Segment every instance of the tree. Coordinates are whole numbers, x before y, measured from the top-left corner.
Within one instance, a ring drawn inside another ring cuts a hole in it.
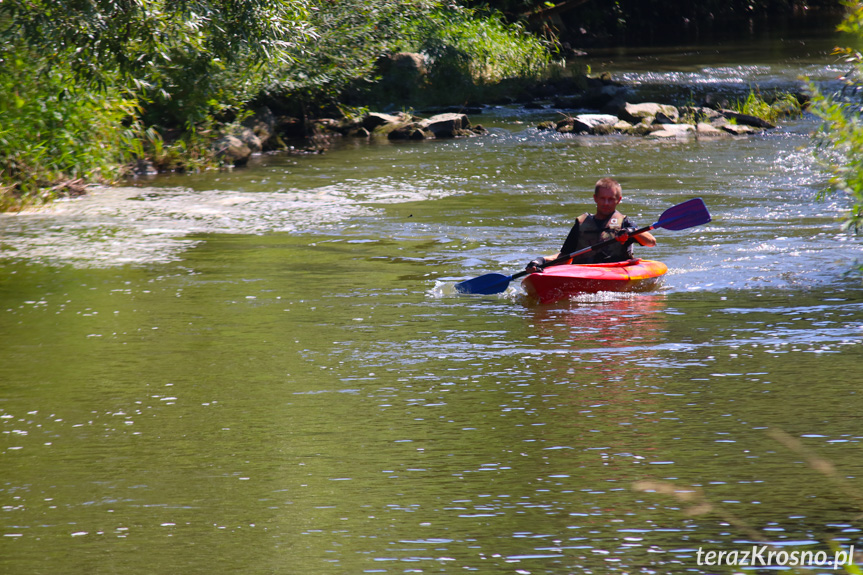
[[[835,54],[844,59],[850,68],[843,79],[844,83],[842,89],[834,93],[824,93],[816,86],[810,83],[813,96],[810,110],[823,121],[815,136],[817,158],[828,170],[831,175],[828,190],[823,193],[837,192],[847,194],[854,204],[843,219],[843,228],[863,232],[863,122],[860,117],[863,112],[863,53],[851,48],[836,48]],[[863,40],[863,2],[846,3],[850,11],[838,29],[852,35],[855,39]]]
[[[304,41],[310,33],[308,22],[308,0],[86,0],[4,0],[0,5],[0,20],[3,24],[2,36],[4,40],[19,39],[71,64],[74,70],[95,79],[106,69],[141,77],[156,67],[168,65],[178,52],[206,53],[214,58],[231,61],[241,54],[258,59],[285,58],[286,49]]]
[[[266,90],[271,96],[293,99],[302,105],[304,113],[312,113],[311,106],[325,107],[338,101],[344,90],[351,84],[358,81],[373,81],[376,62],[399,42],[412,21],[425,18],[442,3],[438,0],[419,0],[411,2],[400,0],[312,0],[313,4],[309,20],[317,35],[312,50],[297,45],[288,50],[291,58],[272,67]]]
[[[1,40],[26,46],[73,70],[81,82],[100,87],[119,82],[139,96],[147,109],[156,110],[151,116],[162,116],[160,120],[187,126],[203,120],[214,103],[236,103],[256,87],[245,87],[259,63],[266,62],[284,62],[289,60],[291,51],[305,45],[314,35],[309,19],[310,0],[3,0],[0,4]]]

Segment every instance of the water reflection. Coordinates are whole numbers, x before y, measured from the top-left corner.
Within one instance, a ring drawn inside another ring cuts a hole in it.
[[[652,336],[659,336],[665,316],[666,298],[665,294],[626,294],[601,292],[597,294],[587,294],[576,296],[565,302],[550,306],[535,304],[528,307],[530,311],[529,318],[536,322],[537,330],[541,337],[553,339],[558,342],[583,343],[587,349],[594,351],[597,344],[601,347],[619,348],[639,345],[643,341],[656,341]]]

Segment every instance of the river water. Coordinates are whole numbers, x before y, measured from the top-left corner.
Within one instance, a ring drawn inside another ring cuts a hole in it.
[[[0,502],[0,571],[11,574],[206,573],[717,573],[740,569],[705,565],[703,552],[743,550],[767,540],[777,549],[832,553],[827,543],[861,547],[863,464],[859,423],[863,396],[857,392],[863,335],[863,287],[848,271],[863,254],[861,241],[840,231],[836,220],[849,205],[843,197],[815,198],[825,181],[811,155],[812,117],[791,121],[763,135],[736,140],[655,142],[627,137],[574,137],[536,131],[538,121],[559,117],[560,111],[499,107],[470,118],[491,130],[486,137],[428,142],[341,141],[322,155],[257,157],[248,169],[183,177],[161,177],[0,219]],[[602,294],[541,306],[527,300],[516,281],[501,296],[457,296],[453,283],[488,272],[514,273],[535,256],[557,252],[573,218],[590,208],[593,183],[608,174],[624,185],[623,212],[645,226],[666,209],[691,197],[703,197],[714,221],[685,231],[657,230],[658,246],[637,253],[666,262],[670,271],[657,291],[626,295]],[[795,85],[801,72],[824,81],[841,73],[828,55],[827,40],[774,41],[757,59],[719,48],[599,55],[594,62],[645,93],[695,94],[705,90]],[[778,430],[800,443],[804,452],[777,438]]]

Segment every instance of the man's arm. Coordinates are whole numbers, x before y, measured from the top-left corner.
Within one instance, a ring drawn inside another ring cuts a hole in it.
[[[569,233],[560,251],[554,255],[542,258],[543,259],[538,258],[528,263],[525,269],[535,268],[537,264],[542,265],[546,262],[554,260],[563,255],[566,255],[575,251],[578,240],[579,232],[579,222],[576,220]]]
[[[643,232],[643,233],[636,235],[630,237],[641,245],[647,247],[654,247],[657,243],[655,237],[649,232]],[[627,216],[623,222],[623,226],[624,230],[629,229],[637,229]]]
[[[647,247],[654,247],[657,243],[655,237],[651,233],[647,232],[641,233],[632,237],[641,245]]]

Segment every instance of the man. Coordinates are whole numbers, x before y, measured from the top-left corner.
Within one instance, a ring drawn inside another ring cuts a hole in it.
[[[559,253],[549,258],[540,257],[527,264],[525,269],[531,273],[539,271],[549,261],[610,239],[617,239],[616,243],[593,251],[575,259],[570,263],[603,263],[629,260],[633,258],[632,246],[635,241],[643,246],[652,247],[656,245],[656,239],[649,232],[633,235],[636,229],[632,222],[616,209],[622,198],[622,186],[613,178],[602,178],[595,184],[594,199],[597,207],[594,215],[586,213],[578,217],[571,229]]]

